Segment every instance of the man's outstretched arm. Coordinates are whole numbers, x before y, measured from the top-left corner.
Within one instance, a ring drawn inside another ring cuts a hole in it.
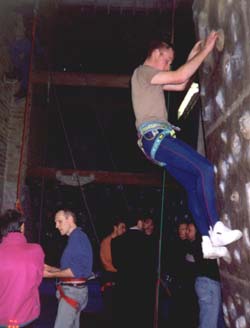
[[[154,84],[162,84],[164,90],[173,91],[177,91],[184,90],[188,83],[190,79],[200,66],[205,59],[213,49],[215,45],[218,35],[216,31],[212,31],[207,38],[203,47],[201,47],[200,41],[196,44],[190,53],[187,62],[180,67],[174,71],[162,71],[157,74],[152,78],[151,83]]]
[[[44,270],[43,277],[46,278],[61,278],[70,277],[74,277],[74,275],[71,269],[69,268],[62,270],[58,268],[50,266],[45,264],[44,266]]]

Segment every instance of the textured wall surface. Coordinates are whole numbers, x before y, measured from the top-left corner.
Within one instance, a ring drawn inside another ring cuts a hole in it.
[[[250,238],[249,234],[250,220],[250,82],[250,51],[249,34],[250,10],[246,0],[234,0],[206,1],[196,0],[193,4],[194,19],[198,38],[204,38],[211,29],[220,30],[221,36],[214,52],[207,60],[200,71],[201,95],[202,99],[208,157],[215,165],[218,207],[221,219],[227,226],[241,229],[244,237],[239,241],[229,246],[231,257],[231,263],[227,263],[221,260],[220,265],[223,290],[223,306],[227,327],[250,327],[250,287],[249,283],[250,271]]]
[[[4,179],[5,181],[5,167],[7,151],[8,135],[9,112],[9,107],[10,97],[9,93],[11,92],[11,88],[10,88],[2,83],[0,85],[0,208],[1,208],[3,201]]]
[[[17,185],[19,164],[22,138],[23,126],[23,119],[25,103],[24,98],[22,101],[16,102],[13,100],[9,107],[8,120],[7,146],[5,162],[5,172],[3,193],[3,197],[2,210],[15,207],[16,197]]]
[[[13,1],[9,2],[0,2],[0,87],[0,209],[2,210],[14,206],[16,201],[16,193],[17,185],[18,169],[20,154],[21,140],[23,125],[23,119],[25,103],[24,98],[18,101],[15,100],[14,95],[17,90],[18,90],[19,84],[17,80],[9,77],[6,73],[10,72],[12,68],[8,45],[14,40],[18,40],[24,36],[24,29],[22,16],[15,11],[15,4],[18,3]]]

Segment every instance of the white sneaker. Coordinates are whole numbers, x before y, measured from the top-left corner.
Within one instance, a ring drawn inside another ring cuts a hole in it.
[[[229,258],[230,256],[230,254],[227,248],[222,246],[217,247],[213,246],[211,241],[209,237],[207,236],[202,236],[202,246],[203,258],[206,259],[215,259],[223,257],[225,260]]]
[[[211,227],[209,231],[210,238],[212,242],[213,246],[224,246],[229,244],[240,239],[242,236],[242,232],[239,230],[232,230],[227,227],[220,221],[219,221],[214,225],[213,230]]]

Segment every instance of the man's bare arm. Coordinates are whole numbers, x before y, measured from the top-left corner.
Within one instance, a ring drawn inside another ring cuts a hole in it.
[[[187,80],[185,83],[179,84],[171,84],[173,85],[169,84],[163,85],[163,90],[168,91],[185,91],[183,90],[187,89],[191,82],[189,81],[191,80]]]
[[[61,269],[55,267],[49,266],[45,264],[44,269],[43,277],[46,278],[59,278],[70,277],[74,277],[74,275],[71,269],[69,268],[63,270],[59,270]]]
[[[192,50],[189,56],[188,61],[176,70],[174,71],[164,71],[160,72],[153,77],[151,81],[152,84],[160,84],[164,85],[164,90],[177,91],[184,90],[188,83],[190,79],[200,66],[204,60],[213,49],[218,36],[216,32],[214,31],[209,34],[203,47],[198,51],[200,45],[199,41]]]

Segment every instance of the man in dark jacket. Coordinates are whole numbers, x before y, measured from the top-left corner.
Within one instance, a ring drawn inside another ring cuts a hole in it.
[[[118,271],[117,284],[118,301],[119,300],[117,315],[120,322],[116,324],[120,327],[152,327],[153,321],[152,298],[154,298],[154,257],[153,259],[154,250],[149,246],[152,245],[144,232],[144,219],[138,217],[132,222],[131,226],[126,233],[112,240],[111,247],[113,262]]]

